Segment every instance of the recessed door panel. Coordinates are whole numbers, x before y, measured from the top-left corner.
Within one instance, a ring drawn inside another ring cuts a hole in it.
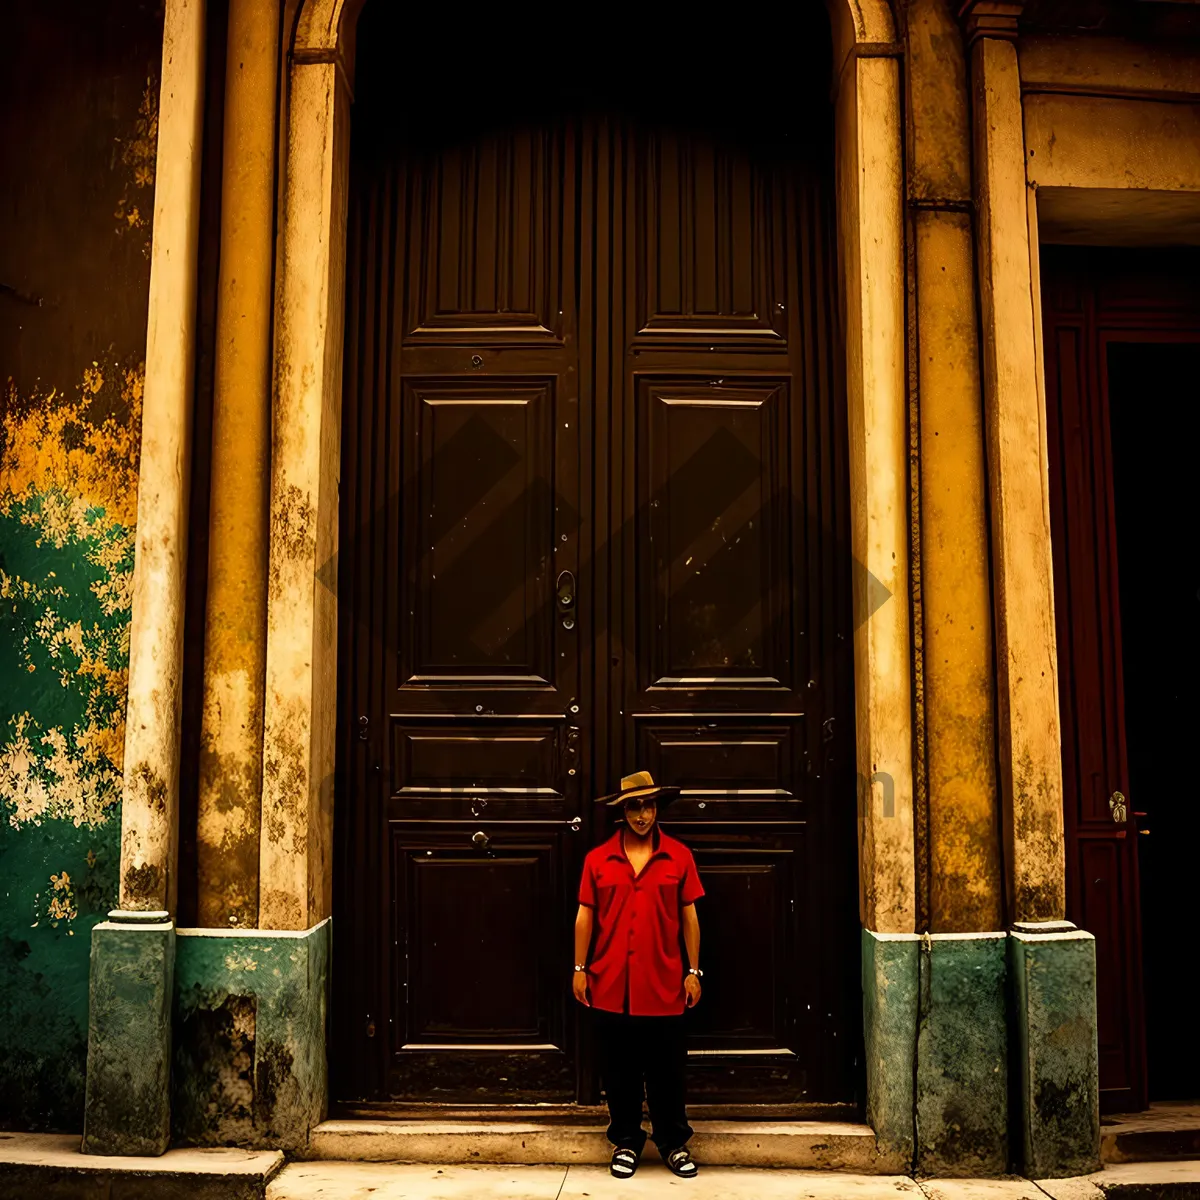
[[[558,418],[554,378],[403,379],[404,477],[412,482],[413,503],[401,514],[405,594],[411,603],[396,610],[396,643],[402,647],[401,686],[466,683],[491,684],[506,682],[547,685],[558,681],[560,660],[555,657],[554,587],[555,545],[559,535],[554,489]]]
[[[388,1088],[393,1098],[448,1102],[477,1101],[484,1086],[489,1100],[569,1100],[574,1092],[573,1054],[568,1039],[559,950],[566,922],[561,906],[545,902],[560,889],[564,832],[552,829],[515,830],[493,823],[435,828],[396,823],[392,827],[392,869],[395,927],[398,935],[392,1024],[396,1031]]]
[[[787,380],[663,378],[640,375],[636,377],[638,416],[638,508],[645,518],[638,523],[636,607],[641,619],[643,687],[659,690],[718,686],[782,688],[790,682],[790,516],[786,485],[789,405]]]

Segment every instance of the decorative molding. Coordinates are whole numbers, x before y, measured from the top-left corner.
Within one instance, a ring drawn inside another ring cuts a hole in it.
[[[987,37],[1010,41],[1016,41],[1018,30],[1018,20],[1024,6],[1024,0],[961,0],[958,10],[958,17],[968,48],[981,37]]]

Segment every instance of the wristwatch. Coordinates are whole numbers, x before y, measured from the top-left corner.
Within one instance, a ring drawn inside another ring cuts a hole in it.
[[[703,977],[703,971],[699,968],[692,967],[688,969],[687,974],[692,975],[699,977]]]
[[[574,972],[578,973],[587,971],[587,964],[578,964],[578,963],[574,965]]]

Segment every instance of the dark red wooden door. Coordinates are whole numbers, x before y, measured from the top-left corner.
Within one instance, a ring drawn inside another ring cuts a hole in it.
[[[592,800],[637,766],[684,788],[670,825],[694,850],[709,894],[703,903],[705,999],[692,1024],[693,1099],[823,1105],[853,1101],[859,1022],[846,449],[833,265],[828,128],[798,136],[748,79],[683,106],[671,70],[635,104],[598,84],[559,111],[503,72],[484,102],[429,109],[426,94],[404,96],[406,122],[391,121],[400,101],[368,73],[370,37],[360,50],[349,238],[341,503],[338,961],[334,968],[334,1096],[349,1100],[520,1103],[599,1099],[586,1027],[570,997],[570,929],[582,852],[611,830]]]
[[[414,145],[356,165],[351,232],[343,539],[350,572],[341,595],[347,612],[345,752],[351,910],[363,927],[349,931],[362,972],[346,1008],[363,1014],[360,1035],[376,1042],[348,1086],[354,1094],[413,1100],[564,1100],[575,1095],[575,1070],[563,958],[568,925],[564,884],[577,870],[581,837],[578,738],[581,685],[576,590],[580,567],[580,428],[574,268],[576,142],[571,127],[561,123],[478,134],[468,142],[427,149]]]
[[[1122,468],[1128,485],[1154,486],[1154,441],[1172,435],[1182,397],[1156,390],[1173,371],[1148,369],[1164,355],[1146,358],[1153,348],[1196,340],[1200,325],[1194,283],[1179,287],[1171,262],[1153,254],[1047,248],[1043,258],[1043,314],[1067,854],[1068,917],[1096,936],[1101,1103],[1105,1112],[1143,1109],[1148,1097],[1144,1008],[1139,835],[1152,800],[1137,784],[1162,774],[1148,760],[1166,750],[1145,739],[1150,753],[1131,771],[1126,722],[1162,726],[1154,714],[1164,702],[1164,691],[1143,681],[1158,676],[1168,646],[1142,628],[1159,587],[1143,550],[1173,518],[1171,513],[1117,487]],[[1139,655],[1134,674],[1144,682],[1130,690],[1129,657],[1122,621],[1133,613],[1140,627],[1131,631]],[[1132,532],[1128,520],[1134,510],[1152,513],[1152,525]],[[1130,377],[1129,361],[1141,362],[1142,384]],[[1139,462],[1122,455],[1122,428],[1127,451],[1137,443]],[[1157,454],[1165,470],[1171,455],[1161,449]],[[1118,531],[1126,529],[1119,562]],[[1164,553],[1161,569],[1172,570]]]
[[[667,825],[693,849],[708,893],[701,908],[707,975],[705,1002],[692,1016],[691,1094],[696,1098],[800,1103],[844,1099],[858,1020],[856,980],[845,969],[852,908],[850,660],[845,458],[834,311],[832,206],[819,148],[800,159],[785,138],[738,139],[717,107],[696,121],[702,133],[628,120],[606,122],[592,130],[583,188],[596,206],[585,228],[597,247],[583,294],[604,299],[594,350],[598,472],[609,481],[606,506],[595,516],[608,544],[608,715],[596,765],[609,786],[634,762],[683,792],[667,814]],[[816,916],[827,903],[831,923]]]

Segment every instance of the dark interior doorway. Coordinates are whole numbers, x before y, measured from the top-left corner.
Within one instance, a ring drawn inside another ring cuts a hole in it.
[[[1195,1036],[1195,1001],[1186,963],[1198,893],[1196,866],[1200,834],[1200,786],[1192,760],[1200,732],[1200,477],[1196,437],[1200,422],[1200,333],[1193,340],[1114,342],[1107,347],[1108,387],[1112,436],[1130,798],[1140,816],[1138,849],[1144,978],[1148,1099],[1195,1099],[1200,1093],[1200,1037]]]
[[[1196,1039],[1185,952],[1196,893],[1194,861],[1200,822],[1189,758],[1200,716],[1200,561],[1194,430],[1200,397],[1200,255],[1189,249],[1163,251],[1044,247],[1042,259],[1048,431],[1067,844],[1068,916],[1097,938],[1101,1105],[1105,1112],[1138,1111],[1150,1101],[1195,1098],[1200,1082],[1200,1043]]]
[[[705,998],[691,1025],[692,1099],[731,1106],[769,1102],[836,1117],[853,1110],[860,1057],[847,430],[837,298],[829,31],[820,5],[792,6],[771,27],[621,25],[523,28],[503,8],[481,15],[368,3],[358,29],[349,208],[339,567],[339,759],[337,837],[333,1098],[392,1104],[571,1104],[599,1099],[586,1025],[570,998],[570,931],[582,854],[612,830],[595,800],[637,766],[682,789],[669,825],[694,851],[704,880]]]

